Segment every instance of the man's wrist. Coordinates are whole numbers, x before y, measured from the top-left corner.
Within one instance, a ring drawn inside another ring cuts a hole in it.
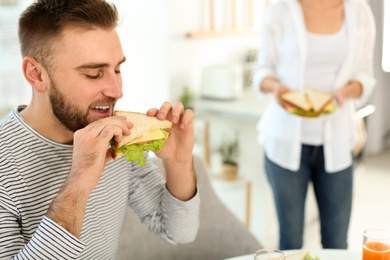
[[[164,162],[164,166],[166,171],[167,187],[170,193],[175,197],[180,200],[185,201],[191,199],[196,193],[196,174],[193,165],[193,160],[186,162],[172,163]]]
[[[46,216],[67,230],[73,235],[78,238],[79,238],[84,217],[86,206],[89,196],[90,192],[87,191],[89,190],[83,189],[80,184],[76,184],[69,179],[67,179],[63,186],[60,190],[57,196],[53,201],[50,206],[46,214]]]

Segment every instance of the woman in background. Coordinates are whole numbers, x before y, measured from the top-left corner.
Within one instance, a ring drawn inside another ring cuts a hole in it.
[[[280,235],[280,249],[294,249],[301,248],[303,243],[305,201],[309,181],[313,184],[320,215],[322,243],[324,248],[346,248],[352,201],[353,167],[353,156],[352,151],[357,138],[354,115],[356,108],[365,102],[372,92],[375,82],[373,75],[373,55],[375,36],[375,27],[373,15],[368,4],[363,0],[279,0],[270,5],[266,12],[256,70],[255,81],[256,90],[259,94],[273,93],[274,97],[262,117],[258,125],[259,135],[259,142],[263,145],[265,153],[265,168],[268,180],[272,188],[279,221]],[[309,87],[323,92],[332,93],[337,105],[337,111],[331,116],[313,119],[302,118],[288,113],[277,103],[281,94],[305,87]]]

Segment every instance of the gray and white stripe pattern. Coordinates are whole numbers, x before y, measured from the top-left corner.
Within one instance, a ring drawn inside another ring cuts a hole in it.
[[[142,221],[151,231],[161,235],[165,239],[174,244],[189,242],[195,238],[199,223],[199,195],[186,202],[180,201],[173,197],[166,188],[165,180],[159,172],[157,167],[148,160],[144,167],[127,162],[123,157],[108,163],[97,186],[91,194],[88,201],[80,239],[75,237],[60,226],[45,216],[48,207],[59,191],[69,172],[72,159],[72,145],[66,145],[54,142],[41,135],[25,122],[16,109],[0,121],[0,259],[115,259],[117,254],[119,239],[125,215],[127,205],[133,208]]]

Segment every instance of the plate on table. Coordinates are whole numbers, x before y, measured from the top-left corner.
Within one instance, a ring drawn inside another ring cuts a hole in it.
[[[358,260],[362,258],[362,253],[357,251],[351,251],[339,249],[324,249],[320,250],[309,250],[310,256],[314,259],[316,258],[314,257],[319,257],[319,260]],[[285,254],[287,255],[286,260],[297,260],[299,259],[293,257],[293,255],[303,250],[284,250]]]
[[[319,256],[319,260],[358,260],[362,259],[362,252],[355,251],[351,251],[339,249],[322,249],[320,250],[308,250],[310,251],[302,250],[286,250],[284,251],[287,256],[285,260],[303,260],[304,255],[309,252],[311,257],[314,259]],[[249,254],[251,255],[247,255],[226,259],[224,260],[253,260],[254,254]],[[304,254],[299,254],[301,252]]]

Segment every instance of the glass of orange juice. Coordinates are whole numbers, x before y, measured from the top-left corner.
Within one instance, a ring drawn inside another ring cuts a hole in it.
[[[390,233],[384,230],[380,229],[376,229],[368,229],[364,231],[363,236],[363,260],[390,260]]]

